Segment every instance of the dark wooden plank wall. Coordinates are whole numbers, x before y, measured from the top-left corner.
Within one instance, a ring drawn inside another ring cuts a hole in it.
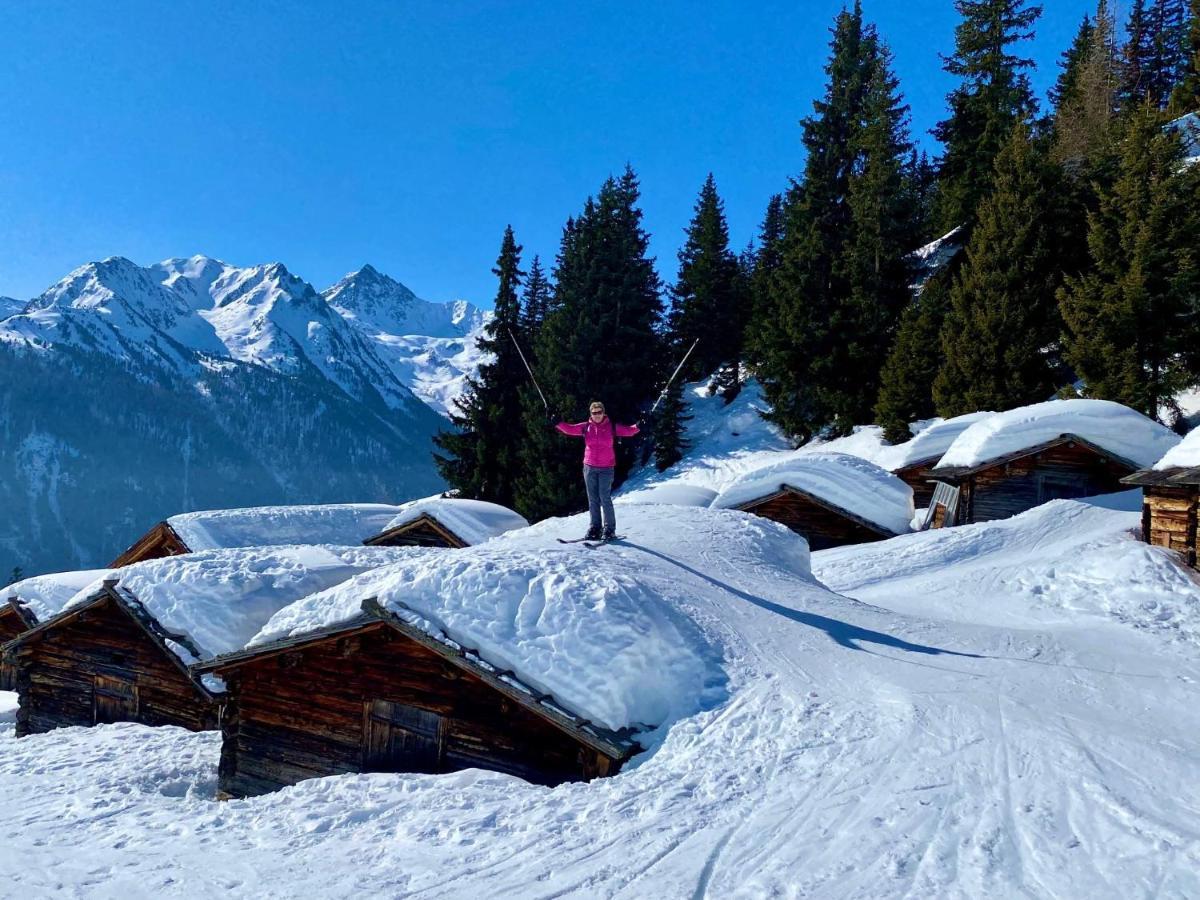
[[[189,549],[178,537],[168,524],[164,522],[158,524],[120,555],[110,564],[110,568],[119,568],[138,562],[169,557],[189,553]]]
[[[840,546],[882,540],[885,536],[813,502],[802,495],[790,492],[746,508],[747,511],[780,523],[805,537],[813,551]]]
[[[19,645],[15,653],[16,685],[20,700],[16,730],[18,737],[68,726],[90,726],[97,723],[97,677],[109,680],[101,683],[99,711],[102,720],[128,720],[150,725],[176,725],[196,731],[217,728],[217,709],[127,614],[107,600]],[[117,702],[119,695],[132,692],[136,697],[132,716]]]
[[[523,707],[498,694],[484,682],[386,626],[380,625],[298,649],[252,661],[222,673],[230,690],[222,721],[223,739],[219,786],[222,797],[259,795],[309,778],[373,770],[363,762],[373,753],[366,737],[375,700],[404,704],[442,717],[436,772],[476,767],[511,773],[536,783],[553,784],[614,773],[618,765]]]
[[[5,643],[17,637],[26,630],[26,625],[12,608],[6,604],[0,606],[0,645]],[[0,657],[0,690],[10,691],[15,689],[15,668],[9,664],[6,659]]]
[[[419,546],[439,548],[451,548],[456,549],[464,546],[461,542],[454,539],[446,532],[438,528],[425,519],[420,519],[410,525],[405,527],[382,544],[386,546]]]
[[[1144,514],[1143,538],[1148,543],[1177,551],[1185,555],[1188,565],[1195,566],[1197,561],[1197,501],[1200,489],[1195,486],[1181,487],[1147,486],[1144,490]]]
[[[930,480],[934,463],[929,463],[897,470],[893,473],[912,488],[914,496],[914,504],[917,509],[928,508],[931,501],[935,487],[934,482]]]
[[[1131,473],[1128,468],[1109,459],[1103,459],[1083,445],[1068,446],[1063,444],[1048,449],[1037,454],[977,472],[964,486],[961,521],[976,522],[1007,518],[1054,499],[1089,496],[1126,490],[1119,480]]]

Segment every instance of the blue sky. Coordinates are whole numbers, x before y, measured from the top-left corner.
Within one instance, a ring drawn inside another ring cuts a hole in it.
[[[0,294],[31,297],[84,261],[122,254],[140,263],[201,252],[240,265],[279,260],[320,289],[368,261],[430,300],[463,297],[489,306],[495,283],[490,273],[505,224],[511,222],[528,254],[553,259],[562,224],[605,177],[631,161],[641,177],[646,221],[664,280],[674,277],[675,256],[698,189],[708,171],[715,172],[737,247],[753,237],[767,200],[802,168],[798,122],[822,87],[829,26],[842,0],[778,2],[356,2],[73,2],[0,0]],[[942,117],[950,82],[936,54],[950,51],[956,18],[951,0],[864,0],[864,10],[892,46],[918,137]],[[1057,73],[1055,62],[1093,0],[1050,0],[1028,53],[1040,62],[1035,84],[1043,94]]]

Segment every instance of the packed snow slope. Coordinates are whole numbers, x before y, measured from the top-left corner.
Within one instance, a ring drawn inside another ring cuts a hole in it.
[[[234,896],[613,897],[1190,897],[1200,894],[1200,589],[1166,552],[1137,545],[1128,513],[1063,500],[1006,522],[920,534],[812,555],[815,576],[864,600],[833,593],[810,576],[803,542],[740,512],[642,504],[619,508],[624,543],[564,552],[554,538],[583,530],[584,517],[549,521],[491,543],[524,554],[570,552],[604,572],[615,566],[653,590],[669,572],[679,585],[655,594],[692,623],[723,677],[722,688],[655,735],[650,748],[615,778],[545,789],[499,774],[471,771],[442,776],[373,774],[314,780],[266,797],[223,803],[212,801],[220,736],[127,725],[65,730],[15,741],[9,723],[0,724],[0,883],[19,896],[160,897]]]

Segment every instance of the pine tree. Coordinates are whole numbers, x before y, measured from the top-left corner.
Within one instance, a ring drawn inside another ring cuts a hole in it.
[[[782,241],[784,233],[785,209],[783,195],[777,194],[771,197],[759,232],[757,251],[754,258],[754,266],[749,278],[749,307],[744,334],[745,355],[747,363],[754,371],[763,361],[764,351],[760,349],[770,344],[771,336],[777,326],[773,319],[770,292],[771,283],[780,266]]]
[[[941,359],[940,338],[947,311],[949,288],[957,266],[951,265],[936,274],[926,282],[918,297],[904,310],[895,340],[882,369],[880,394],[875,409],[876,421],[884,430],[884,438],[890,443],[899,443],[911,439],[910,423],[936,414],[933,396],[933,385],[940,368]]]
[[[1032,38],[1034,25],[1041,13],[1041,6],[1026,6],[1025,0],[954,0],[962,20],[955,30],[955,53],[944,60],[944,70],[962,81],[947,97],[950,114],[933,132],[946,149],[941,159],[938,222],[941,234],[973,220],[981,201],[990,191],[996,158],[1017,122],[1030,123],[1037,109],[1027,73],[1033,61],[1008,52],[1012,45]]]
[[[1093,266],[1084,276],[1068,279],[1059,296],[1065,326],[1065,355],[1086,384],[1086,395],[1121,402],[1154,417],[1176,392],[1196,381],[1200,329],[1197,320],[1200,279],[1196,249],[1200,240],[1200,217],[1194,208],[1200,192],[1200,168],[1181,166],[1182,150],[1178,136],[1162,128],[1162,118],[1149,101],[1129,116],[1123,135],[1116,182],[1102,194],[1099,210],[1089,218],[1089,245]]]
[[[1158,108],[1165,108],[1175,85],[1184,74],[1187,63],[1187,19],[1183,0],[1152,0],[1148,9],[1145,0],[1134,0],[1127,26],[1127,39],[1124,55],[1124,69],[1121,95],[1123,108],[1134,108],[1146,100]]]
[[[1170,108],[1173,115],[1178,116],[1200,110],[1200,0],[1190,0],[1187,28],[1182,55],[1184,59],[1178,82],[1172,92]]]
[[[1090,44],[1076,62],[1077,70],[1057,109],[1054,130],[1054,158],[1065,166],[1068,175],[1090,177],[1089,167],[1109,148],[1111,140],[1110,131],[1116,115],[1119,84],[1121,75],[1115,39],[1115,25],[1106,0],[1100,0],[1094,24],[1090,27]]]
[[[589,198],[582,213],[567,224],[556,263],[552,306],[537,337],[538,374],[553,412],[571,417],[593,400],[604,401],[610,417],[617,422],[635,421],[654,397],[669,355],[661,334],[663,315],[660,283],[648,253],[649,237],[643,227],[638,180],[630,167],[619,179],[608,178],[595,198]],[[518,490],[518,509],[534,520],[581,508],[579,477],[580,448],[545,425],[546,412],[533,389],[525,388],[522,401],[529,436],[523,453],[524,467]],[[618,484],[633,459],[628,446],[618,447]]]
[[[1184,62],[1179,81],[1173,94],[1174,108],[1177,114],[1184,114],[1200,110],[1200,0],[1189,0],[1187,29],[1184,41]]]
[[[15,584],[24,578],[22,566],[15,566],[11,571],[8,584]]]
[[[525,283],[521,305],[522,309],[521,330],[527,346],[532,346],[532,340],[538,332],[550,308],[551,286],[542,269],[539,255],[534,255]]]
[[[1060,71],[1055,84],[1050,90],[1048,95],[1056,115],[1060,114],[1063,107],[1077,98],[1079,79],[1083,65],[1092,49],[1095,27],[1090,16],[1085,14],[1071,46],[1062,54],[1059,63]]]
[[[789,191],[779,263],[770,282],[766,306],[756,311],[753,358],[775,421],[801,441],[828,426],[841,433],[869,417],[878,391],[878,369],[907,296],[910,276],[907,254],[915,225],[911,191],[902,174],[911,149],[907,136],[907,109],[900,100],[888,53],[872,26],[863,23],[860,3],[837,17],[826,71],[829,79],[824,98],[814,103],[814,114],[803,121],[807,159],[803,179]]]
[[[520,329],[521,311],[517,292],[523,273],[520,269],[520,249],[510,225],[505,231],[499,256],[493,272],[499,279],[493,318],[478,341],[479,349],[492,357],[467,384],[464,395],[458,402],[459,413],[450,415],[456,431],[440,433],[434,440],[446,455],[434,454],[442,477],[463,496],[511,506],[515,503],[515,483],[521,468],[522,406],[518,388],[527,381],[527,375],[513,339]]]
[[[690,381],[711,375],[723,367],[737,365],[742,348],[740,324],[741,319],[738,262],[729,248],[729,235],[722,202],[718,194],[714,178],[710,173],[701,189],[683,247],[678,252],[679,268],[677,281],[672,291],[673,302],[669,323],[674,345],[682,351],[699,341],[680,377]]]
[[[1052,230],[1048,225],[1051,196],[1048,186],[1050,174],[1031,143],[1028,127],[1017,125],[997,160],[994,191],[980,207],[977,225],[966,248],[966,260],[950,291],[950,306],[942,331],[943,365],[933,386],[938,413],[947,417],[984,409],[1004,410],[1048,398],[1057,387],[1056,368],[1046,349],[1056,343],[1060,327],[1053,295],[1060,279]]]
[[[914,148],[911,153],[904,172],[904,179],[909,195],[908,205],[912,216],[912,237],[907,243],[917,246],[922,246],[941,236],[934,228],[937,207],[938,187],[937,169],[924,150],[919,152]]]
[[[683,382],[677,378],[668,388],[653,419],[654,454],[656,467],[661,473],[680,460],[690,447],[685,435],[685,424],[693,417],[687,414],[683,398]]]

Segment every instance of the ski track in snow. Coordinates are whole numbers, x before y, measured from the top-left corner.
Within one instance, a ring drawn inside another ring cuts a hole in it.
[[[1015,522],[1007,549],[986,529],[957,529],[813,555],[816,575],[866,602],[826,592],[797,572],[717,541],[721,534],[667,528],[675,513],[621,511],[627,542],[598,549],[638,572],[650,555],[699,588],[690,614],[724,656],[729,699],[674,724],[658,745],[615,778],[545,789],[494,773],[470,771],[441,776],[361,775],[314,780],[259,799],[213,802],[220,736],[124,724],[13,740],[11,700],[0,698],[0,895],[108,897],[240,896],[585,897],[1186,897],[1200,895],[1200,667],[1191,634],[1200,616],[1200,590],[1162,553],[1145,565],[1172,586],[1179,628],[1144,627],[1111,614],[1121,603],[1085,603],[1082,594],[1139,590],[1121,561],[1138,546],[1124,533],[1129,515],[1062,501]],[[1057,588],[1079,594],[1047,609],[1028,572],[1054,562],[1093,568],[1090,587],[1067,577]],[[582,518],[544,522],[520,538],[525,547],[579,530]],[[1008,567],[1010,578],[980,576],[990,546],[996,572]],[[946,543],[941,552],[912,550],[924,542]],[[904,577],[888,579],[888,560]]]

